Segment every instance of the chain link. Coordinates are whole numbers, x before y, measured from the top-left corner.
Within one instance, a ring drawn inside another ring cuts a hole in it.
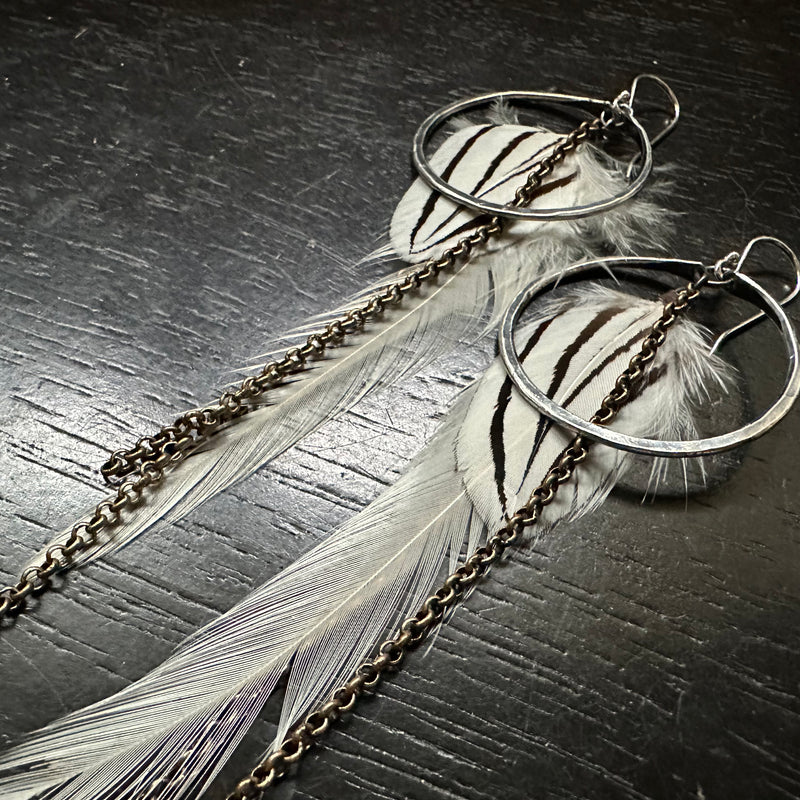
[[[70,566],[76,554],[88,550],[97,544],[99,533],[117,524],[123,511],[132,510],[140,500],[145,489],[163,480],[168,467],[175,467],[198,445],[221,427],[256,407],[255,401],[265,392],[281,383],[287,376],[305,369],[309,359],[321,356],[329,346],[339,344],[347,337],[360,331],[366,323],[380,316],[387,307],[399,304],[405,296],[418,290],[423,284],[435,281],[439,273],[467,260],[474,250],[502,232],[503,220],[494,215],[442,253],[371,296],[360,306],[348,311],[308,337],[304,345],[288,349],[283,358],[266,364],[258,374],[246,377],[236,389],[225,391],[215,403],[185,413],[153,435],[141,438],[134,448],[115,450],[100,470],[103,477],[116,491],[99,502],[91,516],[75,524],[65,542],[51,546],[40,562],[26,568],[15,585],[0,589],[0,618],[21,612],[28,597],[42,592],[48,588],[55,573]],[[532,203],[543,181],[567,155],[588,139],[601,133],[608,125],[598,118],[585,121],[568,134],[557,140],[550,153],[537,164],[517,191],[512,206],[521,207]]]
[[[545,507],[554,501],[560,486],[571,479],[580,463],[585,460],[591,443],[578,434],[570,443],[525,504],[506,520],[505,524],[443,581],[439,589],[424,601],[415,615],[405,620],[391,637],[380,645],[375,656],[359,666],[347,681],[334,690],[327,700],[291,729],[286,739],[237,784],[225,800],[253,800],[286,775],[291,765],[300,760],[316,741],[345,713],[351,711],[360,696],[377,686],[385,672],[399,669],[407,653],[423,642],[444,617],[445,613],[463,599],[467,590],[480,579],[507,548],[519,540],[524,529],[537,521]],[[638,353],[633,356],[590,421],[600,425],[609,425],[624,405],[632,399],[648,365],[653,361],[669,330],[697,296],[709,277],[705,274],[674,293],[676,298],[666,304],[662,314],[643,341]]]

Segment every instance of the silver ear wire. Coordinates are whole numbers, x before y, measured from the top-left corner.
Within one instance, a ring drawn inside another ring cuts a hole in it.
[[[773,245],[785,253],[791,261],[795,274],[794,284],[786,295],[779,302],[780,306],[784,307],[794,299],[800,292],[800,259],[794,251],[782,240],[769,236],[759,236],[751,240],[737,259],[734,271],[739,272],[754,246],[763,243]],[[748,328],[766,316],[766,312],[762,311],[721,333],[714,342],[710,350],[710,354],[714,354],[725,341]],[[718,284],[723,281],[711,281],[712,284]]]
[[[663,79],[656,75],[648,73],[643,73],[635,77],[628,93],[627,103],[633,114],[636,92],[641,81],[645,80],[654,81],[667,97],[671,107],[671,113],[661,130],[649,139],[653,148],[673,131],[680,117],[680,104],[672,88]],[[634,173],[641,159],[641,154],[636,154],[630,162],[625,176],[629,181],[633,179]]]

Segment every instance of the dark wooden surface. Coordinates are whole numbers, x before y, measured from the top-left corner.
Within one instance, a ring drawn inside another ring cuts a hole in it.
[[[800,126],[797,85],[800,20],[794,2],[481,2],[370,4],[335,2],[43,2],[7,0],[0,10],[0,512],[3,579],[102,492],[96,470],[105,453],[210,397],[228,374],[276,334],[355,291],[377,272],[353,264],[374,247],[411,175],[408,146],[416,125],[432,108],[467,94],[504,88],[557,89],[613,95],[638,71],[657,71],[675,85],[686,115],[657,158],[677,164],[669,206],[682,213],[673,251],[691,257],[716,257],[757,233],[773,233],[800,246],[797,229]],[[472,597],[426,655],[419,653],[273,795],[277,798],[414,798],[418,800],[568,798],[797,798],[800,794],[798,679],[800,675],[799,415],[795,411],[779,430],[727,460],[728,478],[705,492],[641,505],[635,492],[621,492],[596,514],[509,560]],[[373,498],[429,436],[449,396],[479,370],[483,353],[447,360],[392,394],[391,402],[372,400],[163,535],[147,536],[106,563],[86,569],[1,636],[0,745],[124,686],[166,657],[181,639],[276,571]],[[266,743],[277,708],[274,703],[207,797],[218,798]],[[755,332],[740,344],[739,364],[757,374],[779,373],[782,364],[766,333]]]

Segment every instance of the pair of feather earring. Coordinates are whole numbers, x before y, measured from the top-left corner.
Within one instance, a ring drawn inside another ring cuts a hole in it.
[[[288,675],[275,743],[280,745],[290,728],[347,678],[391,626],[418,607],[445,567],[452,568],[523,503],[571,440],[571,435],[529,404],[498,359],[454,403],[435,437],[395,485],[311,551],[186,641],[169,660],[121,692],[47,726],[0,757],[0,795],[11,800],[183,800],[201,796],[246,733],[283,676]],[[493,329],[513,299],[533,280],[603,251],[629,252],[664,227],[664,213],[653,203],[638,197],[602,213],[561,221],[518,220],[471,258],[385,312],[342,346],[333,348],[269,393],[268,399],[192,453],[129,519],[124,519],[98,547],[77,556],[77,565],[102,557],[150,529],[162,529],[284,451],[359,400],[419,370],[460,343]],[[644,299],[615,289],[596,287],[569,291],[543,305],[516,333],[522,363],[530,378],[560,404],[584,419],[592,415],[630,358],[630,348],[643,339],[663,312],[664,301]],[[632,436],[683,440],[695,436],[694,411],[713,389],[731,385],[731,368],[708,352],[706,330],[685,318],[674,328],[650,369],[652,378],[622,412],[616,427]],[[488,123],[461,126],[445,140],[430,163],[437,174],[461,192],[502,207],[512,203],[519,184],[562,140],[556,133],[520,124],[499,106]],[[485,216],[450,200],[418,178],[401,201],[391,223],[391,252],[414,266],[435,257],[485,221]],[[587,208],[627,192],[625,170],[586,143],[558,165],[539,185],[532,207]],[[619,448],[594,447],[577,481],[566,485],[541,517],[545,531],[596,509],[632,463]],[[331,314],[332,321],[363,301],[360,296]],[[323,319],[299,332],[304,336],[329,320]]]

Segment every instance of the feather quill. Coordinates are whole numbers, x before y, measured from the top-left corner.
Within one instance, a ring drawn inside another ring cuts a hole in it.
[[[76,556],[74,566],[111,554],[154,525],[174,524],[199,505],[260,467],[366,396],[420,370],[440,356],[492,327],[511,299],[530,279],[592,254],[599,247],[626,251],[644,229],[652,236],[656,218],[663,224],[663,213],[647,201],[639,198],[613,211],[575,222],[510,222],[501,238],[463,265],[441,276],[439,281],[386,313],[340,347],[330,348],[325,355],[269,395],[260,407],[218,434],[180,465],[168,479],[148,494],[148,501],[116,526],[98,546]],[[547,131],[515,124],[501,109],[498,122],[464,127],[452,134],[432,157],[432,166],[461,189],[499,203],[508,203],[534,163],[549,151],[559,136]],[[389,252],[412,264],[442,252],[481,221],[482,217],[443,198],[417,178],[400,202],[391,223]],[[618,192],[626,180],[617,165],[587,144],[560,164],[545,182],[532,206],[564,206],[589,203]],[[360,298],[406,274],[407,268],[300,330],[318,329],[354,306]],[[30,562],[35,563],[50,545],[66,540],[70,530],[62,532]]]
[[[138,682],[115,695],[48,726],[0,759],[0,795],[11,800],[25,800],[41,794],[49,800],[182,800],[199,796],[237,745],[287,668],[289,677],[276,741],[355,667],[388,628],[429,594],[446,560],[453,564],[466,545],[469,549],[511,509],[524,502],[571,438],[540,416],[511,386],[499,361],[456,402],[438,435],[399,481],[352,520],[228,612],[190,638],[170,659]],[[548,304],[519,334],[525,370],[570,410],[591,415],[663,309],[663,303],[594,288]],[[684,318],[675,325],[650,370],[648,381],[613,424],[615,428],[636,435],[677,436],[694,434],[693,407],[712,385],[727,386],[727,369],[718,357],[709,357],[702,329]],[[545,529],[589,512],[601,503],[630,462],[627,454],[597,445],[572,481],[542,517]]]

